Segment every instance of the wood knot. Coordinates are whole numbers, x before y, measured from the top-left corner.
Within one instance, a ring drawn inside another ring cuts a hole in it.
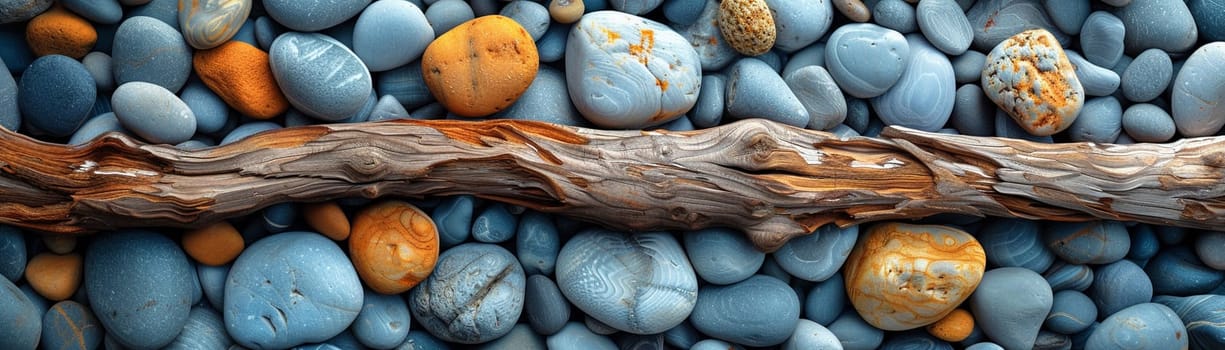
[[[350,171],[349,172],[355,181],[362,182],[367,182],[376,180],[382,177],[388,170],[388,163],[386,157],[380,150],[371,148],[363,148],[354,152],[351,157],[348,157],[347,165]]]

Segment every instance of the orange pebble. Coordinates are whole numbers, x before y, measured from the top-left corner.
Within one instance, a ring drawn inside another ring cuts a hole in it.
[[[58,6],[51,9],[31,19],[26,26],[26,40],[32,52],[37,56],[56,54],[67,56],[79,60],[91,51],[98,39],[98,35],[92,24],[83,18]]]
[[[276,82],[269,64],[269,57],[267,53],[249,44],[238,41],[230,41],[213,49],[196,51],[193,58],[194,69],[206,85],[230,106],[244,115],[258,119],[269,119],[279,115],[289,109],[289,103]]]
[[[77,242],[77,237],[66,235],[44,235],[43,238],[44,245],[51,251],[57,254],[66,254],[75,249]]]
[[[58,301],[67,299],[73,295],[80,286],[83,276],[83,261],[81,255],[75,253],[62,255],[45,252],[37,255],[29,261],[25,271],[25,276],[28,283],[36,292],[49,300]]]
[[[186,232],[182,236],[182,245],[186,253],[196,261],[203,264],[213,266],[223,265],[232,262],[242,251],[246,246],[240,233],[229,223],[224,220],[204,227]]]
[[[943,318],[932,324],[927,326],[927,331],[932,335],[942,340],[949,342],[959,342],[969,337],[974,327],[975,322],[972,315],[964,309],[958,309],[954,310]]]
[[[306,223],[320,233],[336,241],[346,240],[350,235],[350,223],[339,205],[334,202],[310,203],[304,206],[304,216]]]
[[[418,208],[408,203],[399,201],[386,201],[367,207],[356,215],[353,223],[349,246],[352,261],[362,281],[374,291],[385,294],[397,294],[407,291],[429,276],[436,264],[439,253],[439,239],[437,229],[431,218]]]
[[[448,110],[460,116],[477,117],[489,115],[509,107],[527,90],[536,75],[539,64],[539,57],[535,43],[523,27],[508,17],[497,15],[488,15],[471,20],[459,25],[435,39],[425,50],[422,57],[422,66],[426,85],[437,100]]]

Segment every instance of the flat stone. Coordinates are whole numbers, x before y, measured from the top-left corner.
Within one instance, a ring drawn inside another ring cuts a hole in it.
[[[987,96],[1018,123],[1028,133],[1038,136],[1052,135],[1066,129],[1077,117],[1084,102],[1084,90],[1075,74],[1075,70],[1060,45],[1050,33],[1044,30],[1033,30],[1020,33],[1002,42],[988,54],[986,66],[982,74],[982,86]]]
[[[372,92],[373,84],[370,73],[358,57],[341,43],[323,34],[288,32],[278,37],[269,52],[269,58],[275,80],[292,106],[310,116],[327,121],[339,121],[358,113],[363,108]]]

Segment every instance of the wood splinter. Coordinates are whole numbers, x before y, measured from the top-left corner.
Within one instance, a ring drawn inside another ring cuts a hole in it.
[[[0,223],[53,233],[80,234],[126,227],[190,227],[248,214],[275,203],[290,201],[312,202],[347,197],[472,195],[545,212],[563,214],[622,230],[694,229],[721,225],[742,229],[759,249],[773,251],[789,239],[829,223],[844,225],[883,220],[913,219],[946,213],[1063,221],[1109,219],[1206,229],[1225,227],[1225,137],[1190,138],[1167,144],[1105,145],[1085,143],[1043,144],[1014,139],[949,135],[889,127],[877,138],[857,137],[843,140],[827,132],[804,130],[755,118],[704,130],[684,132],[591,129],[528,121],[498,120],[485,121],[409,120],[375,123],[317,125],[267,131],[226,146],[194,150],[146,144],[115,133],[78,147],[50,144],[8,131],[0,131],[0,173]]]

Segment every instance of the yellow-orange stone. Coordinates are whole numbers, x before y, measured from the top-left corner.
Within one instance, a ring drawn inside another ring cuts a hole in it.
[[[927,331],[934,336],[942,340],[949,342],[959,342],[969,337],[974,327],[974,319],[970,312],[960,308],[954,310],[943,318],[932,324],[927,326]]]
[[[857,241],[844,267],[845,287],[851,303],[866,322],[880,329],[894,331],[913,329],[933,323],[946,316],[971,295],[981,281],[985,268],[985,252],[980,243],[966,232],[947,226],[886,223],[873,226]]]
[[[538,71],[539,58],[535,42],[523,27],[508,17],[497,15],[488,15],[471,20],[459,25],[435,39],[425,50],[422,57],[422,66],[425,83],[435,98],[449,111],[459,116],[476,117],[489,115],[511,106],[529,87]]]
[[[51,9],[31,19],[26,25],[26,40],[32,52],[37,56],[56,54],[64,55],[79,60],[89,53],[95,45],[98,39],[98,35],[92,24],[83,18],[58,6]]]
[[[240,233],[228,222],[222,221],[201,228],[189,231],[182,235],[182,245],[186,253],[199,263],[212,266],[224,265],[233,261],[242,251],[245,247],[245,243]]]
[[[26,280],[37,293],[49,300],[58,301],[67,299],[73,295],[80,286],[83,276],[83,261],[81,255],[75,253],[62,255],[45,252],[37,255],[29,261],[25,271]]]
[[[350,235],[350,222],[339,205],[334,202],[307,203],[304,207],[304,211],[303,216],[308,225],[309,225],[318,232],[336,241],[341,241],[347,239]]]
[[[278,116],[289,108],[289,102],[281,91],[273,75],[269,62],[269,54],[249,44],[239,41],[229,41],[213,49],[196,51],[193,56],[193,65],[197,74],[208,87],[230,106],[244,115],[258,119],[268,119]]]
[[[424,212],[409,203],[398,201],[387,201],[375,204],[364,209],[356,215],[353,222],[349,244],[351,259],[361,280],[374,291],[385,294],[397,294],[407,291],[429,276],[437,261],[439,253],[439,238],[435,224]]]

